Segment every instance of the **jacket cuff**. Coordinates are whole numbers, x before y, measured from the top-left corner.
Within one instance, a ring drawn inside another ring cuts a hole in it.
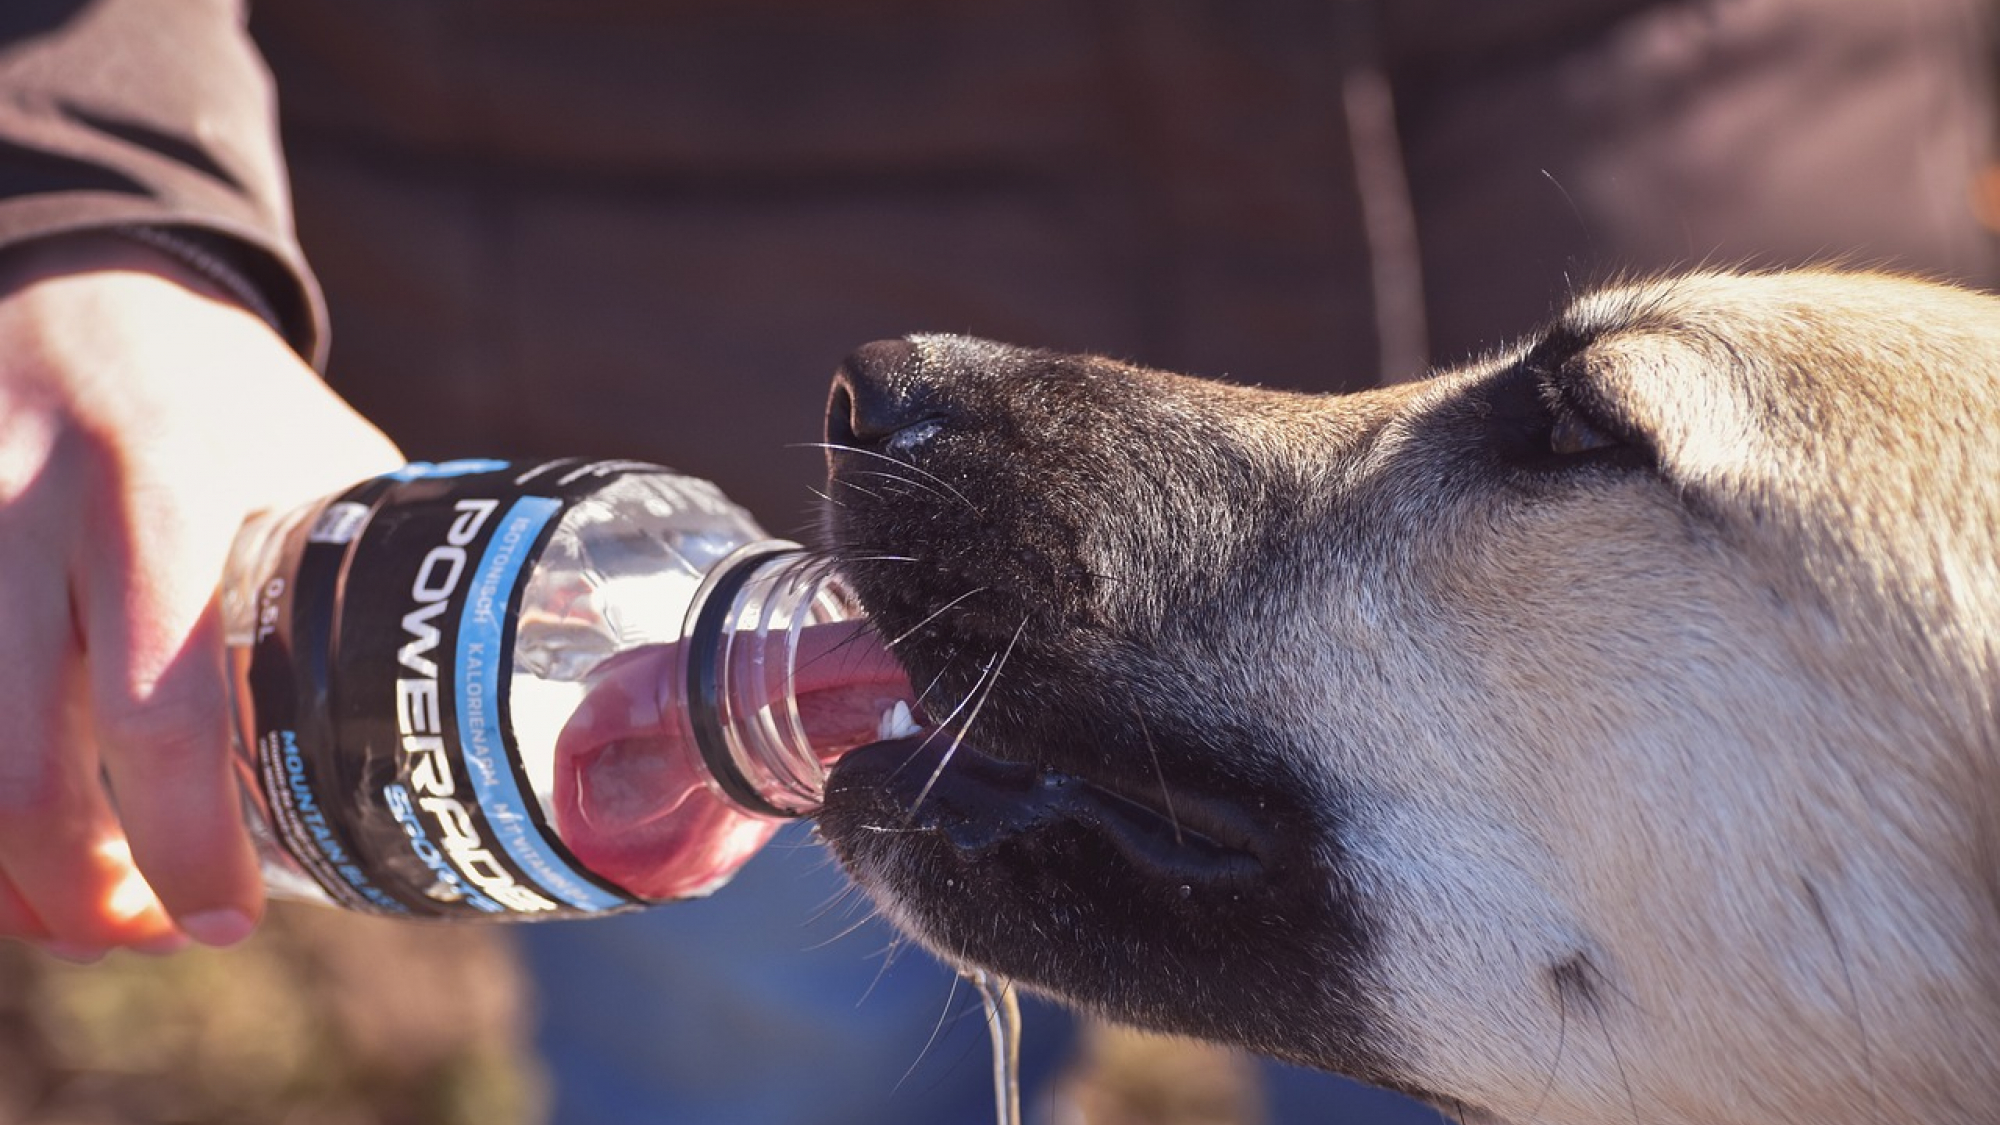
[[[273,326],[295,351],[317,369],[324,371],[327,340],[327,317],[323,294],[293,245],[272,243],[265,233],[206,216],[194,217],[174,214],[145,199],[117,193],[61,193],[0,201],[0,249],[73,234],[106,233],[139,241],[183,263],[216,284]]]

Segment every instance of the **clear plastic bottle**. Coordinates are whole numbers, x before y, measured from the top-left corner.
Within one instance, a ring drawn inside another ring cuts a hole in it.
[[[711,484],[649,464],[571,460],[519,465],[486,460],[413,465],[302,509],[251,521],[237,541],[222,592],[232,674],[236,763],[272,893],[403,917],[525,920],[611,912],[705,893],[727,880],[784,819],[816,810],[828,764],[847,748],[910,731],[910,688],[838,578],[794,544],[772,539]]]

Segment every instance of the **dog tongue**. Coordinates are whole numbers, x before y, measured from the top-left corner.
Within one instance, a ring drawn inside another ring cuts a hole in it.
[[[684,675],[677,644],[644,646],[609,659],[592,673],[589,691],[556,740],[554,803],[557,834],[577,859],[597,874],[644,898],[666,900],[705,894],[725,881],[777,830],[777,821],[744,813],[715,794],[705,783],[708,773],[678,711]],[[905,674],[872,637],[847,623],[806,627],[801,634],[792,694],[810,743],[828,763],[852,748],[875,740],[882,713],[912,698]],[[761,701],[783,707],[781,698]]]

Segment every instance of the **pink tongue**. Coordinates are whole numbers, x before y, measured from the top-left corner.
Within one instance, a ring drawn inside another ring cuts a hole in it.
[[[744,813],[717,797],[703,782],[707,772],[678,715],[666,710],[681,699],[678,645],[649,645],[616,656],[594,671],[589,692],[557,739],[555,769],[556,833],[577,859],[597,874],[644,898],[665,900],[707,893],[733,873],[777,830],[778,822]],[[874,738],[880,716],[897,702],[911,700],[907,679],[872,635],[849,623],[808,627],[801,635],[795,691],[803,725],[825,761]]]
[[[876,740],[882,716],[900,702],[915,708],[914,695],[906,675],[871,630],[861,632],[851,623],[807,627],[800,634],[794,692],[801,722],[823,762],[830,763],[846,751]]]

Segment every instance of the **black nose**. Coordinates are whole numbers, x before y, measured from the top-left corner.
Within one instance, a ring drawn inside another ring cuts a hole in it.
[[[826,439],[829,445],[902,452],[898,445],[909,445],[920,428],[927,433],[941,417],[919,379],[919,357],[917,347],[907,340],[884,340],[862,345],[845,360],[835,374],[827,408]]]

